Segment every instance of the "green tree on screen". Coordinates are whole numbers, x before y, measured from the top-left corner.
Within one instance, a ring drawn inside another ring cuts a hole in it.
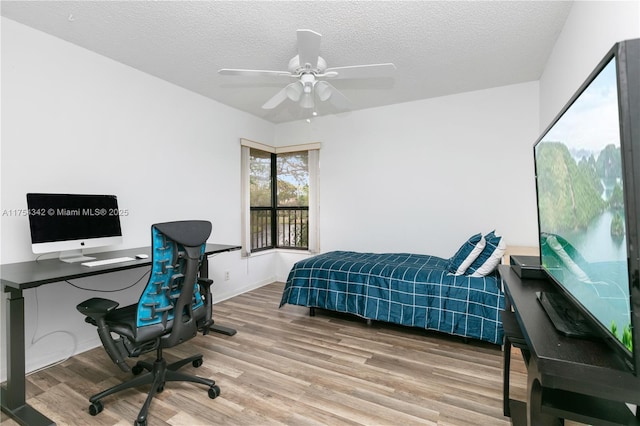
[[[536,164],[538,168],[538,189],[540,208],[540,220],[541,226],[545,231],[554,233],[566,230],[584,229],[592,219],[603,211],[605,205],[601,197],[594,179],[593,169],[587,161],[579,167],[564,144],[559,142],[543,142],[536,149]]]

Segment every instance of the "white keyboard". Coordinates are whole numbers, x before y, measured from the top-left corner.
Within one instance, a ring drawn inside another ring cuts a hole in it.
[[[122,257],[118,258],[114,258],[101,260],[90,261],[81,263],[81,265],[89,267],[93,267],[106,265],[118,263],[122,263],[135,260],[135,258],[131,257]]]

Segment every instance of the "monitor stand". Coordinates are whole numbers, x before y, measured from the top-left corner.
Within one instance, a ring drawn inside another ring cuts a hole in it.
[[[536,292],[538,300],[550,319],[556,329],[559,333],[569,337],[586,338],[592,338],[596,337],[588,320],[561,294],[552,292]]]
[[[78,250],[61,251],[59,255],[59,260],[66,263],[75,263],[93,260],[96,258],[83,255],[82,250],[78,248]]]

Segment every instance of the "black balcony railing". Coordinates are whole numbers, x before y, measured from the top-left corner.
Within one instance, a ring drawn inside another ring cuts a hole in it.
[[[251,250],[256,251],[272,248],[283,248],[304,249],[308,249],[308,207],[295,207],[277,208],[275,212],[275,220],[273,217],[273,209],[269,208],[261,208],[251,207]],[[272,238],[275,234],[276,238]]]
[[[253,208],[252,206],[251,211],[250,223],[251,235],[251,250],[254,251],[264,249],[273,248],[273,242],[271,237],[272,233],[272,210],[269,208],[265,209],[261,208]]]

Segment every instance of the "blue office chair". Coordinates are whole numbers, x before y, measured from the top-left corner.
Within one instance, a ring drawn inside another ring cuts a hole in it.
[[[206,242],[211,232],[211,223],[206,221],[179,221],[152,225],[152,266],[150,278],[137,304],[119,308],[117,302],[100,298],[93,298],[79,304],[76,308],[86,316],[85,321],[95,325],[103,345],[113,362],[123,370],[135,374],[130,380],[90,397],[89,413],[95,416],[103,410],[102,398],[125,389],[151,384],[147,398],[139,413],[134,425],[139,426],[146,425],[149,407],[155,394],[163,391],[166,381],[190,381],[208,386],[208,396],[213,399],[220,395],[220,388],[215,385],[215,381],[179,372],[179,368],[190,363],[195,367],[202,365],[202,355],[195,355],[168,365],[162,354],[163,349],[178,345],[196,336],[198,330],[206,334],[212,322],[212,299],[210,289],[212,281],[198,276],[200,265],[204,257]],[[125,361],[125,357],[136,357],[154,350],[158,353],[153,363],[139,361],[132,369]],[[114,340],[112,333],[119,335]]]

